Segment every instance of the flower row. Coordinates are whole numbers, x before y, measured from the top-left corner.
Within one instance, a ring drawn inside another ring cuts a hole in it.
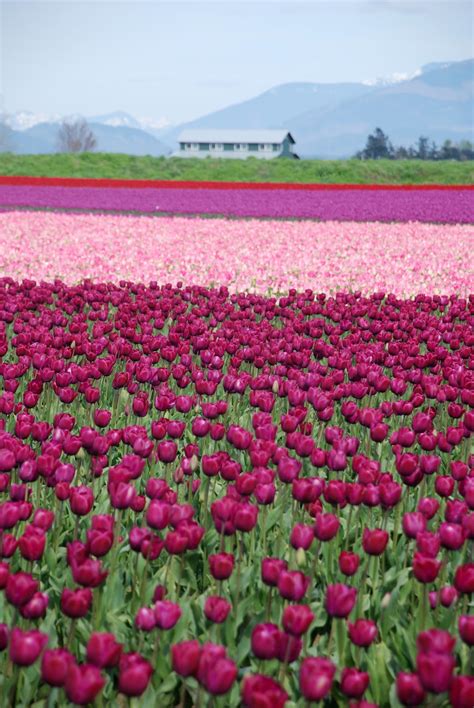
[[[146,217],[12,212],[0,214],[0,271],[15,278],[53,279],[59,277],[69,283],[79,282],[85,278],[116,282],[122,279],[162,283],[180,281],[208,286],[214,284],[223,285],[237,292],[247,290],[262,293],[282,293],[293,287],[299,289],[315,287],[319,291],[333,292],[344,289],[369,293],[376,291],[392,292],[401,297],[409,297],[421,292],[468,295],[474,268],[471,227],[465,225],[449,226],[422,224],[368,224],[192,219],[179,217],[154,219]]]
[[[246,217],[262,217],[292,219],[312,219],[323,220],[400,222],[413,221],[447,223],[474,223],[472,189],[460,187],[455,189],[336,189],[273,189],[269,190],[242,188],[211,188],[161,187],[153,188],[121,187],[86,187],[0,184],[0,204],[4,207],[17,207],[21,206],[62,209],[118,211],[131,211],[147,213],[201,214]]]

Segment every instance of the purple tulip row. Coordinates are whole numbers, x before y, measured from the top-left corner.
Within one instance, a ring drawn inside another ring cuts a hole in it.
[[[410,221],[452,223],[474,223],[474,203],[472,191],[468,189],[372,190],[351,189],[311,190],[286,190],[282,189],[266,190],[202,188],[86,188],[50,186],[22,186],[0,185],[0,208],[11,207],[24,207],[116,211],[135,211],[145,213],[205,214],[243,217],[304,218],[327,220],[376,221]]]

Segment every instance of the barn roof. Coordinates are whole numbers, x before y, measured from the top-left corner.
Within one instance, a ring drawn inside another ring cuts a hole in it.
[[[193,143],[206,143],[210,142],[217,143],[282,143],[288,135],[291,143],[296,143],[288,130],[282,129],[251,130],[235,129],[187,129],[182,131],[178,138],[178,142]]]

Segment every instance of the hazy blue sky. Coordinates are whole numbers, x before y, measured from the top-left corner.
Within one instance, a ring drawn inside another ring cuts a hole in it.
[[[410,73],[427,62],[465,59],[473,56],[472,7],[471,1],[443,0],[401,0],[262,1],[149,1],[119,2],[112,0],[81,2],[70,0],[60,2],[0,0],[1,79],[4,109],[11,112],[25,109],[39,112],[92,115],[121,109],[136,115],[180,122],[253,96],[277,84],[293,81],[333,82],[362,80],[397,72]]]

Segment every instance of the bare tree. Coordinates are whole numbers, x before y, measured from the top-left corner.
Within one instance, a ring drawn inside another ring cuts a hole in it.
[[[70,152],[74,153],[81,152],[89,152],[95,149],[97,145],[97,141],[92,131],[84,119],[79,119],[73,122],[65,120],[59,129],[57,139],[59,152]]]

